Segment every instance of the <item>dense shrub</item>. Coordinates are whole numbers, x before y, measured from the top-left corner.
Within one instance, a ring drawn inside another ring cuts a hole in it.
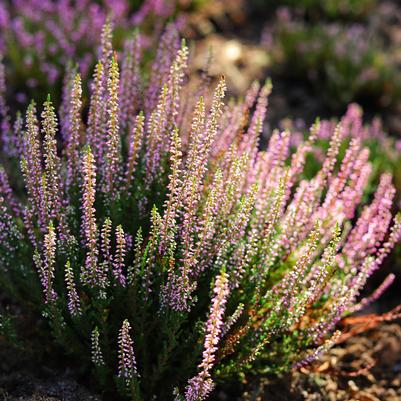
[[[377,0],[274,0],[267,2],[260,0],[252,0],[251,4],[259,10],[263,10],[283,6],[304,10],[309,17],[331,19],[336,19],[340,18],[348,20],[359,19],[367,16],[377,5]]]
[[[295,16],[289,9],[282,8],[277,13],[278,17],[275,23],[267,28],[264,35],[264,43],[272,58],[272,67],[274,71],[285,76],[309,81],[316,93],[321,93],[325,105],[333,109],[343,109],[349,102],[356,101],[369,105],[375,109],[394,104],[400,99],[399,74],[396,60],[391,55],[391,50],[384,45],[386,40],[377,28],[373,29],[365,24],[358,23],[346,24],[340,21],[329,22],[325,21],[312,22]]]
[[[6,61],[8,69],[9,85],[21,104],[26,104],[30,96],[44,95],[50,90],[58,102],[59,93],[66,70],[77,67],[83,79],[88,77],[96,61],[102,27],[108,17],[113,20],[118,49],[132,27],[139,27],[147,32],[147,25],[152,24],[152,36],[158,37],[165,21],[175,13],[179,6],[179,1],[173,0],[104,0],[97,2],[86,0],[63,0],[59,1],[37,0],[14,0],[0,3],[0,50]],[[155,38],[151,37],[142,44],[145,48]]]
[[[371,116],[364,115],[363,110],[358,104],[353,103],[348,105],[347,109],[344,115],[341,119],[336,118],[324,119],[320,121],[321,128],[318,133],[318,136],[305,167],[304,174],[308,177],[313,176],[320,167],[324,158],[324,154],[328,147],[331,139],[331,134],[338,123],[348,126],[347,133],[347,139],[358,138],[364,146],[369,149],[369,158],[372,164],[372,174],[370,175],[369,194],[374,190],[379,180],[380,176],[383,172],[390,172],[393,176],[393,180],[399,197],[401,190],[401,157],[400,153],[401,145],[401,141],[395,137],[389,135],[385,131],[380,117],[371,118]],[[304,120],[298,119],[293,119],[285,118],[278,123],[281,130],[290,130],[292,133],[291,146],[294,150],[308,135],[308,129]]]
[[[342,336],[334,327],[346,313],[357,310],[378,296],[359,301],[360,291],[401,236],[401,216],[392,217],[391,209],[394,192],[390,174],[383,174],[375,193],[364,207],[361,203],[371,172],[368,150],[364,148],[350,121],[333,127],[315,122],[307,139],[300,142],[294,152],[290,152],[291,133],[274,131],[266,150],[258,149],[271,86],[254,84],[243,99],[223,103],[226,87],[222,77],[211,91],[208,79],[187,78],[188,49],[171,26],[162,37],[151,71],[141,72],[141,60],[137,52],[139,35],[130,40],[120,67],[111,46],[110,27],[104,27],[101,57],[95,68],[87,116],[84,120],[81,76],[76,73],[66,85],[64,104],[57,117],[50,96],[39,111],[32,101],[23,120],[19,116],[12,132],[9,118],[3,129],[3,143],[9,156],[0,176],[0,236],[1,286],[8,295],[43,312],[55,341],[93,370],[93,375],[106,387],[114,387],[134,400],[167,399],[203,400],[219,382],[233,380],[246,373],[277,373],[312,362]],[[304,174],[305,163],[318,137],[330,137],[328,151],[317,173],[310,177]],[[22,175],[11,188],[5,169],[14,167],[19,158]],[[23,177],[25,191],[18,190]],[[391,283],[391,276],[379,292]]]

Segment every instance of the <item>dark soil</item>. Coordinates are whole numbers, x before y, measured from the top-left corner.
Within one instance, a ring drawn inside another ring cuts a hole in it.
[[[7,309],[9,314],[13,316],[13,323],[19,335],[12,341],[7,341],[0,336],[0,401],[15,401],[19,400],[28,401],[57,401],[100,401],[101,398],[88,389],[85,380],[82,380],[81,366],[77,366],[61,354],[57,353],[50,341],[50,335],[45,337],[43,333],[49,332],[40,318],[36,319],[23,313],[17,305],[11,303]],[[10,304],[3,299],[1,304]]]
[[[397,324],[387,324],[379,327],[363,335],[356,336],[340,346],[335,347],[312,366],[303,369],[299,372],[293,372],[291,376],[275,380],[266,380],[262,382],[243,399],[247,401],[352,401],[401,401],[401,327]]]
[[[9,401],[15,401],[19,400],[28,401],[57,401],[101,401],[100,397],[94,394],[81,383],[79,383],[74,372],[70,369],[60,370],[60,367],[64,365],[62,360],[45,362],[32,359],[32,355],[27,355],[9,348],[3,344],[0,347],[0,400]]]
[[[217,391],[212,399],[216,401],[234,400],[251,401],[401,401],[401,326],[394,323],[380,326],[362,335],[357,336],[336,347],[312,365],[283,377],[264,379],[257,383],[249,384],[250,391],[242,395],[232,395],[230,391]],[[61,358],[38,356],[31,350],[19,350],[13,349],[0,342],[0,401],[114,401],[113,397],[109,397],[97,395],[85,380],[77,374],[78,368],[67,368],[68,363]],[[32,338],[32,344],[36,343]]]

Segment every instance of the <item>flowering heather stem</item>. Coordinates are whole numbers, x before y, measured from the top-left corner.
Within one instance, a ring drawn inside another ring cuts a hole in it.
[[[87,250],[85,264],[82,269],[81,279],[84,284],[91,285],[98,284],[97,269],[98,258],[97,235],[97,227],[95,214],[97,209],[94,209],[96,185],[96,167],[92,153],[89,147],[84,152],[82,163],[82,172],[83,176],[82,189],[82,213],[83,211],[82,225],[85,242]]]
[[[169,193],[165,205],[165,213],[163,217],[163,227],[161,235],[160,249],[163,253],[166,247],[167,249],[172,240],[173,242],[176,228],[176,212],[180,201],[181,187],[181,165],[182,161],[181,142],[179,135],[178,128],[174,128],[172,135],[170,149],[170,154],[171,172],[169,176],[169,182],[168,187]]]
[[[53,281],[55,276],[54,272],[55,268],[56,248],[56,234],[54,228],[51,223],[48,228],[48,232],[45,236],[44,241],[44,263],[42,273],[42,284],[45,297],[45,302],[50,303],[56,299],[57,295],[53,288]]]
[[[92,332],[91,335],[91,358],[92,362],[96,367],[100,367],[105,365],[104,359],[103,356],[100,345],[99,337],[100,337],[99,331],[97,327],[95,327]]]
[[[119,101],[118,97],[119,89],[119,69],[116,57],[115,55],[111,61],[107,84],[107,91],[108,95],[107,104],[108,129],[107,130],[108,140],[107,140],[105,157],[106,161],[105,166],[105,171],[103,172],[104,180],[104,185],[103,192],[108,195],[109,199],[114,199],[117,194],[115,191],[116,183],[120,178],[120,169],[121,147],[119,129],[119,120],[118,115]]]
[[[119,365],[118,376],[123,378],[127,380],[130,380],[138,376],[136,364],[136,360],[134,352],[134,343],[130,335],[131,326],[128,320],[124,320],[123,324],[120,330],[118,338],[119,346],[119,350],[118,354],[119,360]]]
[[[168,84],[169,92],[169,98],[171,111],[171,116],[169,116],[171,120],[171,125],[176,126],[178,125],[177,117],[179,113],[180,101],[181,100],[180,95],[182,89],[182,85],[184,77],[185,71],[187,67],[189,52],[188,48],[185,43],[185,40],[183,40],[180,49],[178,50],[176,58],[174,62],[171,67],[169,79]]]
[[[219,125],[218,127],[219,120],[223,112],[223,108],[224,104],[222,101],[225,95],[226,91],[226,85],[224,77],[221,77],[219,82],[214,92],[210,112],[207,121],[206,125],[205,134],[202,145],[203,150],[202,155],[199,166],[201,173],[200,177],[202,178],[205,173],[210,150],[215,138],[218,131]]]
[[[74,274],[73,270],[69,261],[67,261],[65,268],[65,280],[67,289],[68,303],[68,307],[70,312],[72,316],[77,316],[81,314],[80,300],[77,292],[75,283],[74,278]]]
[[[132,126],[132,130],[129,137],[129,143],[128,158],[125,178],[126,184],[126,188],[129,189],[132,180],[134,175],[136,166],[138,162],[138,157],[142,146],[144,133],[144,116],[142,112],[136,117],[135,122]]]
[[[268,103],[268,97],[272,89],[272,85],[269,79],[262,88],[257,102],[256,109],[249,126],[245,141],[244,142],[243,151],[248,153],[250,155],[249,159],[251,163],[253,163],[258,149],[259,138],[262,132]]]
[[[167,122],[166,113],[168,89],[167,85],[164,85],[161,91],[157,105],[155,109],[150,116],[148,124],[148,130],[146,139],[146,147],[147,149],[145,158],[146,162],[146,181],[148,188],[154,179],[160,160],[160,148]]]
[[[125,46],[121,74],[120,97],[120,113],[121,129],[127,129],[129,133],[133,130],[133,126],[138,124],[137,120],[135,123],[134,116],[143,105],[141,103],[141,96],[142,87],[140,71],[140,67],[142,48],[141,37],[138,31],[135,31],[133,37],[128,40]]]
[[[160,40],[160,42],[154,62],[152,66],[152,70],[149,84],[145,98],[145,108],[146,114],[150,114],[155,108],[159,100],[160,89],[166,82],[172,64],[178,50],[179,50],[180,44],[178,33],[174,24],[169,24],[166,29]]]
[[[123,229],[120,224],[116,229],[116,253],[114,259],[114,265],[113,274],[116,280],[121,286],[126,287],[126,279],[123,272],[123,268],[125,265],[126,246],[126,242]]]
[[[128,286],[132,286],[136,283],[140,273],[141,273],[142,244],[143,244],[142,228],[140,227],[137,232],[135,239],[134,252],[134,259],[133,264],[129,266],[127,273],[127,280]]]
[[[320,355],[326,352],[335,345],[337,341],[340,337],[342,333],[340,332],[342,331],[336,331],[331,338],[326,340],[323,344],[316,348],[306,356],[291,367],[294,369],[298,369],[301,367],[305,366],[318,359]]]
[[[61,199],[60,192],[61,188],[60,181],[60,171],[61,167],[59,158],[57,154],[57,144],[56,140],[57,124],[57,118],[49,96],[44,105],[44,110],[42,113],[44,137],[44,157],[47,186],[46,190],[48,198],[49,216],[53,218],[57,217],[60,212],[61,206]]]
[[[244,310],[244,304],[242,303],[240,303],[233,314],[228,318],[221,332],[221,337],[223,337],[228,333],[231,328],[237,321],[240,317]]]
[[[214,290],[215,295],[213,299],[206,327],[207,334],[205,338],[203,355],[201,364],[199,366],[200,371],[197,376],[189,380],[185,395],[187,401],[197,401],[205,399],[212,390],[214,386],[211,378],[210,371],[214,364],[216,351],[217,351],[223,325],[223,317],[225,310],[225,306],[229,292],[228,283],[228,278],[226,273],[222,272],[216,279]]]
[[[151,288],[154,272],[156,254],[159,245],[160,237],[160,233],[162,225],[162,220],[160,215],[157,210],[156,206],[153,206],[151,213],[151,227],[149,235],[148,249],[147,256],[145,264],[145,270],[143,278],[143,287],[144,299],[147,300],[152,290]]]
[[[363,309],[367,306],[371,304],[382,296],[385,291],[392,285],[396,277],[394,274],[389,274],[380,286],[375,290],[373,294],[365,298],[364,298],[358,303],[349,309],[349,313],[354,313],[359,311]]]
[[[109,74],[110,62],[112,58],[113,53],[112,36],[113,27],[110,18],[108,18],[102,28],[101,37],[100,52],[100,56],[99,58],[101,63],[105,69],[105,78],[107,81],[107,75]]]
[[[108,284],[108,273],[112,268],[111,242],[111,237],[112,223],[109,217],[107,217],[104,222],[101,231],[101,254],[103,261],[98,267],[98,278],[100,287],[106,288]]]
[[[199,262],[199,258],[203,251],[208,260],[211,252],[209,248],[211,246],[210,242],[211,242],[216,230],[216,223],[215,219],[220,201],[219,197],[223,190],[223,185],[224,187],[222,172],[218,169],[215,174],[213,181],[212,187],[208,196],[206,202],[202,217],[199,222],[199,240],[195,247],[191,260],[187,262],[190,265],[195,266]],[[203,263],[193,272],[195,276],[200,273],[204,267],[205,263]],[[210,252],[205,252],[206,249]]]
[[[81,79],[80,75],[76,74],[72,83],[71,95],[70,100],[69,108],[67,111],[67,121],[68,119],[67,128],[68,128],[66,136],[67,174],[67,179],[66,183],[67,189],[70,189],[73,184],[77,181],[77,174],[79,170],[79,150],[80,144],[82,123],[81,118],[81,114],[82,102],[81,98],[82,94]]]
[[[43,185],[42,156],[40,151],[39,130],[39,124],[36,115],[36,108],[33,102],[29,106],[27,111],[26,124],[27,126],[24,140],[26,143],[25,152],[21,160],[21,169],[23,173],[25,181],[25,185],[34,211],[37,217],[39,225],[43,232],[45,232],[49,223],[48,216],[48,207],[46,203],[46,189]]]
[[[99,167],[102,160],[104,151],[104,142],[105,134],[107,129],[106,124],[106,105],[104,82],[104,67],[100,60],[96,65],[93,81],[91,86],[92,94],[90,102],[88,118],[87,141],[93,152]]]

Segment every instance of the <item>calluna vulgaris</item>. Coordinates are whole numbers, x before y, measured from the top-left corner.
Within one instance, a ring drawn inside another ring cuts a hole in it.
[[[96,2],[88,0],[61,0],[57,1],[47,0],[13,0],[0,2],[0,50],[15,62],[19,60],[21,64],[13,67],[20,72],[31,71],[31,75],[27,83],[31,87],[35,87],[39,84],[38,80],[46,76],[49,85],[55,85],[66,65],[70,60],[75,60],[79,65],[82,74],[86,76],[92,64],[94,53],[94,48],[98,46],[98,40],[107,15],[112,16],[114,22],[119,30],[124,30],[131,26],[141,25],[147,17],[154,16],[157,22],[153,25],[158,25],[172,15],[179,5],[176,0],[100,0]]]
[[[211,92],[205,79],[197,81],[186,76],[189,53],[185,43],[181,44],[173,26],[166,29],[149,74],[141,74],[140,34],[128,41],[120,66],[111,45],[111,31],[106,24],[102,37],[102,55],[94,71],[89,104],[84,104],[80,75],[72,76],[65,89],[65,96],[58,118],[49,96],[39,114],[35,103],[30,104],[24,121],[19,115],[13,125],[3,109],[3,140],[9,154],[8,167],[19,159],[26,192],[17,183],[12,191],[4,167],[0,172],[0,206],[1,284],[9,293],[42,308],[57,342],[92,366],[96,378],[106,386],[113,386],[134,400],[167,399],[193,401],[206,399],[218,382],[249,372],[278,372],[310,363],[337,341],[340,332],[333,333],[337,322],[346,314],[369,303],[393,281],[391,275],[370,300],[358,301],[361,289],[398,240],[401,232],[401,216],[392,217],[391,209],[394,192],[390,174],[383,174],[370,205],[359,207],[371,172],[368,151],[362,147],[351,118],[332,129],[330,145],[320,171],[310,180],[303,173],[307,157],[325,125],[313,124],[309,137],[291,153],[289,132],[273,132],[267,150],[258,150],[271,86],[269,82],[261,87],[254,83],[243,100],[224,103],[226,87],[223,77]]]

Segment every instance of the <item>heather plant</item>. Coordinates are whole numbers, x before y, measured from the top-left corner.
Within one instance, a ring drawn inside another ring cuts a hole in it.
[[[277,10],[277,19],[274,24],[267,26],[263,36],[263,43],[272,58],[272,67],[275,72],[288,78],[303,80],[307,80],[316,93],[322,93],[322,99],[328,108],[343,111],[348,103],[357,102],[370,105],[372,109],[394,106],[400,99],[399,75],[393,42],[387,33],[385,28],[373,20],[361,21],[356,20],[346,21],[340,18],[332,20],[326,20],[319,17],[309,18],[306,10],[299,12],[287,7],[282,7]],[[292,61],[297,60],[296,66]],[[379,14],[383,11],[377,10]]]
[[[141,56],[136,51],[140,34],[133,37],[120,64],[111,46],[111,35],[103,35],[102,52],[94,72],[88,111],[84,113],[81,75],[75,74],[66,84],[63,106],[57,115],[50,96],[40,108],[32,101],[24,118],[18,117],[13,125],[8,117],[3,139],[8,160],[0,175],[0,251],[1,265],[0,282],[4,291],[22,304],[42,312],[49,324],[49,337],[93,371],[93,375],[106,389],[114,387],[133,400],[168,399],[195,401],[206,399],[218,383],[233,381],[247,374],[277,373],[309,364],[341,337],[335,326],[344,316],[376,299],[395,278],[391,275],[373,296],[360,300],[361,289],[401,237],[401,216],[390,213],[395,192],[390,174],[382,174],[377,189],[365,205],[360,204],[372,169],[368,151],[358,138],[349,139],[350,126],[343,123],[326,132],[331,140],[320,170],[310,178],[304,174],[306,160],[326,126],[316,122],[294,152],[290,152],[291,132],[274,130],[266,150],[259,147],[271,84],[254,84],[243,99],[224,102],[226,87],[223,76],[211,90],[208,79],[197,80],[187,75],[188,49],[171,26],[164,34],[150,71],[141,71]],[[18,162],[25,189],[22,194],[17,181],[12,189],[5,168]],[[399,316],[395,310],[387,318]]]
[[[370,118],[369,116],[364,115],[362,107],[355,103],[348,105],[346,112],[341,119],[335,118],[320,121],[320,129],[307,163],[304,170],[304,174],[308,177],[313,176],[323,163],[326,151],[329,145],[332,133],[337,123],[348,127],[346,136],[351,140],[357,138],[363,145],[369,149],[369,156],[372,166],[372,171],[368,186],[370,188],[369,192],[374,191],[382,173],[387,171],[393,175],[394,184],[398,193],[400,193],[401,185],[401,177],[400,173],[401,159],[400,153],[401,145],[399,140],[395,137],[388,134],[385,130],[382,122],[379,117]],[[304,121],[299,119],[292,120],[287,118],[279,122],[280,129],[285,130],[290,130],[292,133],[291,143],[290,147],[296,149],[308,135],[308,130]]]
[[[268,5],[262,0],[252,0],[252,4],[261,9],[265,9],[271,7],[286,6],[291,8],[304,10],[308,16],[331,19],[343,18],[348,20],[361,19],[371,12],[377,4],[377,0],[295,0],[272,0]]]
[[[173,15],[179,7],[179,1],[173,0],[104,0],[97,2],[86,0],[41,1],[37,0],[13,0],[0,3],[0,51],[7,62],[9,83],[13,93],[17,93],[17,100],[24,105],[29,101],[29,96],[45,95],[51,88],[54,97],[58,102],[63,77],[68,69],[74,68],[76,64],[81,76],[85,78],[89,76],[96,61],[102,28],[108,17],[113,20],[116,37],[115,43],[119,50],[132,25],[148,32],[147,25],[152,24],[152,36],[143,41],[142,46],[146,47],[159,36],[166,20]]]

